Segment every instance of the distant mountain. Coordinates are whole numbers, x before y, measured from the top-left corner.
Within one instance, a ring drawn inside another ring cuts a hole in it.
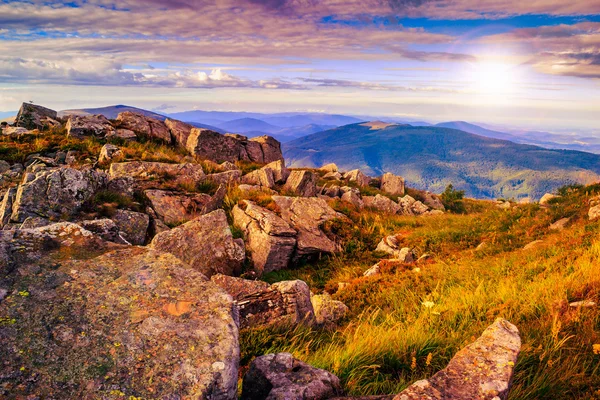
[[[462,121],[450,121],[452,122],[447,122],[436,124],[435,127],[447,128],[460,130],[465,132],[496,139],[507,140],[514,141],[512,142],[518,141],[519,138],[513,135],[506,133],[490,130],[477,125]]]
[[[319,132],[335,128],[335,125],[325,125],[309,124],[303,126],[287,128],[282,129],[278,131],[272,133],[272,137],[273,136],[283,143]]]
[[[59,116],[78,115],[86,115],[99,114],[103,115],[107,118],[112,119],[116,119],[119,113],[129,111],[133,112],[140,113],[149,117],[157,119],[162,121],[166,119],[166,116],[150,111],[142,109],[135,107],[124,105],[116,105],[114,106],[110,106],[98,108],[73,109],[65,110],[59,112]]]
[[[393,172],[405,177],[408,185],[440,193],[449,184],[466,191],[469,196],[481,198],[521,198],[526,197],[539,198],[546,192],[552,191],[565,184],[594,182],[600,179],[600,155],[566,150],[553,150],[475,135],[459,130],[440,127],[416,127],[408,125],[393,125],[363,123],[344,126],[300,138],[283,145],[285,159],[291,167],[317,167],[333,161],[344,170],[359,168],[372,175],[379,175],[385,172]]]
[[[198,128],[211,130],[222,134],[228,133],[226,131],[222,129],[211,125],[194,122],[188,122],[188,124]]]
[[[243,118],[225,122],[218,124],[220,128],[228,132],[245,134],[247,132],[258,131],[262,132],[271,133],[276,131],[281,130],[281,127],[275,126],[264,121],[258,119],[252,118]]]
[[[0,111],[0,122],[1,120],[10,119],[16,117],[18,111],[3,111],[5,112]]]

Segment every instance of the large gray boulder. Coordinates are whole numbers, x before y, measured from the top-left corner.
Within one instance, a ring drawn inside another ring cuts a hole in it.
[[[360,187],[364,187],[368,186],[370,181],[370,177],[369,177],[363,173],[358,169],[353,170],[349,171],[343,175],[344,179],[346,179],[350,182],[353,182]]]
[[[149,246],[154,249],[171,253],[194,268],[209,277],[217,273],[228,275],[238,275],[245,259],[245,250],[242,240],[234,240],[224,211],[220,209],[202,216],[168,231],[162,232],[155,236]]]
[[[392,173],[389,172],[382,175],[381,180],[381,190],[391,195],[403,196],[405,192],[405,183],[403,178]]]
[[[66,399],[97,398],[113,398],[118,387],[118,397],[175,399],[184,398],[229,400],[235,398],[240,354],[236,311],[231,297],[201,274],[171,255],[139,247],[124,248],[115,244],[109,245],[75,224],[58,224],[34,230],[0,232],[0,265],[8,259],[9,268],[3,268],[2,288],[8,295],[0,304],[0,315],[13,317],[19,323],[2,325],[2,345],[0,350],[3,372],[12,378],[3,382],[2,393],[11,397],[26,398],[43,393],[44,397]],[[15,249],[24,247],[28,250],[11,251],[9,258],[2,250],[8,246]],[[68,385],[62,377],[68,370]]]
[[[315,368],[295,358],[290,353],[280,353],[261,356],[254,359],[243,379],[241,400],[327,400],[342,393],[339,378],[327,371]]]
[[[115,223],[119,229],[121,237],[129,243],[133,245],[141,245],[145,244],[146,238],[150,223],[150,218],[147,214],[128,210],[116,210],[114,214],[110,217]]]
[[[206,214],[208,205],[210,204],[211,196],[207,194],[197,193],[184,193],[162,190],[145,190],[145,194],[149,201],[151,206],[161,220],[166,224],[170,226],[178,225],[189,221],[201,215]]]
[[[30,103],[22,103],[19,111],[15,119],[15,126],[24,128],[29,130],[38,129],[42,129],[48,125],[48,118],[55,120],[57,119],[57,112],[48,108]]]
[[[66,124],[67,135],[77,138],[82,138],[88,136],[90,136],[102,138],[108,135],[114,135],[115,129],[109,120],[102,115],[71,115]]]
[[[304,197],[312,197],[316,196],[318,192],[317,187],[317,176],[314,172],[307,170],[293,170],[289,176],[283,188],[284,191],[288,191]]]
[[[249,280],[219,274],[211,276],[211,280],[232,296],[239,311],[239,319],[241,328],[271,325],[296,325],[300,324],[311,325],[315,322],[315,313],[311,301],[309,288],[305,282],[299,280],[279,282],[269,286],[266,282]]]
[[[172,143],[171,133],[165,123],[159,120],[146,116],[142,114],[129,111],[120,113],[117,117],[117,121],[119,121],[119,128],[127,129],[133,131],[137,134],[150,138],[157,139],[166,143]]]
[[[340,250],[340,245],[331,239],[321,230],[321,226],[326,222],[335,219],[347,219],[344,215],[337,212],[328,205],[325,200],[318,198],[291,197],[283,196],[273,196],[273,199],[281,211],[281,215],[282,219],[289,223],[298,233],[297,237],[296,258],[315,256],[324,253],[333,253]]]
[[[264,136],[249,139],[245,136],[229,134],[223,135],[217,132],[206,129],[193,128],[186,142],[186,148],[190,153],[203,159],[209,160],[218,163],[227,162],[244,161],[248,161],[266,164],[279,160],[283,160],[280,143],[272,137]]]
[[[371,208],[385,213],[394,214],[398,213],[401,209],[400,205],[387,197],[378,194],[375,196],[363,196],[362,199],[365,208],[366,207]]]
[[[588,217],[590,221],[594,221],[600,218],[600,204],[590,207],[590,208],[588,212]]]
[[[289,169],[285,165],[284,159],[280,159],[269,163],[262,169],[267,169],[268,168],[272,170],[274,182],[278,184],[284,184],[287,180],[290,174]]]
[[[378,251],[386,253],[392,256],[393,259],[399,261],[408,263],[413,262],[415,258],[412,250],[406,247],[402,248],[399,240],[397,236],[392,235],[383,238],[379,243],[376,249]]]
[[[164,123],[170,131],[173,141],[180,146],[185,148],[187,144],[187,141],[191,133],[194,128],[195,127],[184,122],[168,118],[164,122]]]
[[[246,243],[246,247],[250,252],[255,271],[260,275],[288,267],[296,245],[296,231],[288,223],[271,211],[261,207],[250,201],[243,201],[243,207],[236,205],[232,212],[234,224],[243,230]]]
[[[393,400],[441,400],[445,399],[462,400],[482,399],[487,400],[503,400],[507,398],[518,355],[520,351],[521,342],[518,329],[506,320],[500,318],[490,325],[476,341],[458,352],[452,359],[446,368],[439,372],[429,379],[418,381],[396,396]]]
[[[315,315],[316,323],[326,327],[335,327],[339,321],[345,317],[348,311],[348,307],[343,302],[332,299],[330,295],[326,292],[322,294],[311,296],[311,302],[313,306]]]
[[[34,175],[26,176],[25,180],[18,187],[12,207],[11,222],[22,222],[28,217],[61,218],[76,214],[84,203],[100,190],[106,187],[108,179],[104,172],[91,169],[80,170],[67,167],[52,169],[43,169]]]

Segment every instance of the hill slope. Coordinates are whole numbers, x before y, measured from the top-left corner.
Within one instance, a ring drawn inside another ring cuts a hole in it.
[[[553,150],[474,135],[455,129],[432,127],[415,127],[408,125],[380,125],[383,129],[374,129],[368,124],[353,124],[318,133],[286,143],[284,147],[284,155],[290,166],[297,167],[316,167],[333,161],[344,170],[359,168],[372,175],[391,172],[404,176],[408,184],[417,188],[440,192],[450,183],[466,191],[469,196],[484,198],[505,197],[521,198],[526,197],[538,198],[547,192],[569,183],[589,183],[600,179],[600,155],[566,150]]]

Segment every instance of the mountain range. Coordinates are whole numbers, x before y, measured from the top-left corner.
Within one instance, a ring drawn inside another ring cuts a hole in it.
[[[467,195],[479,198],[540,198],[545,192],[551,192],[564,185],[578,183],[590,183],[600,179],[600,155],[576,151],[547,149],[538,146],[528,145],[472,134],[461,130],[437,126],[419,127],[403,124],[387,124],[378,122],[352,124],[313,134],[284,144],[284,158],[291,167],[317,167],[334,161],[343,170],[359,169],[376,177],[386,171],[402,175],[410,186],[439,193],[449,184],[466,191]]]

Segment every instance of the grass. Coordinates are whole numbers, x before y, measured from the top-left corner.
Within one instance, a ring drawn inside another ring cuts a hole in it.
[[[523,205],[507,210],[500,210],[491,202],[465,201],[466,215],[449,214],[433,217],[382,216],[369,211],[359,213],[346,203],[334,202],[333,206],[350,217],[353,223],[333,226],[346,242],[345,252],[298,268],[269,274],[263,278],[270,282],[296,278],[306,280],[314,292],[327,290],[350,307],[350,313],[337,330],[279,327],[249,329],[241,333],[242,363],[247,364],[254,356],[273,352],[286,351],[311,364],[328,370],[339,376],[346,391],[352,395],[395,394],[416,380],[426,378],[443,368],[458,350],[474,340],[497,317],[506,318],[519,328],[523,344],[516,368],[510,399],[583,399],[600,398],[600,355],[593,352],[593,345],[600,342],[600,314],[597,308],[576,309],[568,306],[570,301],[585,300],[600,301],[600,223],[587,221],[588,200],[600,192],[600,185],[568,188],[547,209],[534,205]],[[373,251],[380,239],[388,234],[400,234],[403,245],[415,248],[418,255],[429,253],[432,257],[415,265],[387,263],[381,275],[365,278],[362,273],[384,256]],[[563,232],[554,232],[547,229],[551,222],[569,216],[572,222]],[[538,239],[544,240],[541,245],[531,250],[521,250],[525,244]],[[487,242],[483,251],[474,250],[482,242]],[[428,309],[422,303],[432,301],[434,306]],[[340,281],[349,285],[338,291]]]

